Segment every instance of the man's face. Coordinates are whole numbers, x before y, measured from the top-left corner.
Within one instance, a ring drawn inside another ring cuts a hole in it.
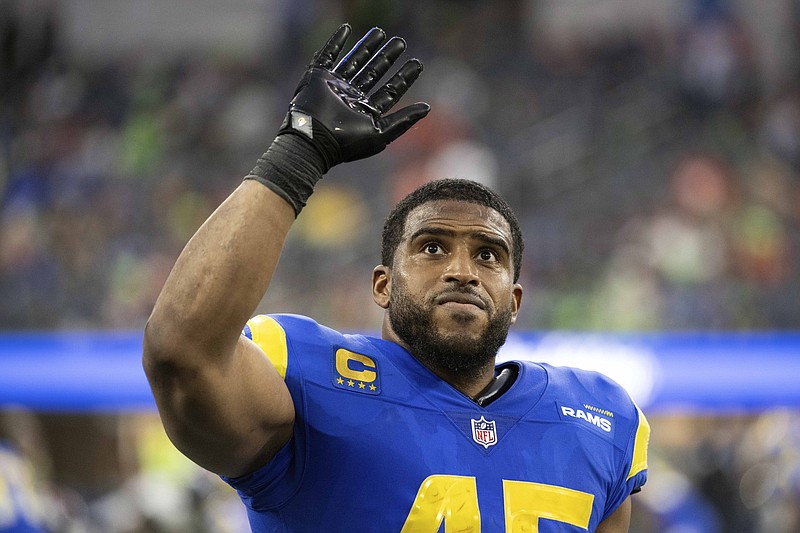
[[[410,212],[405,225],[404,235],[396,252],[392,268],[378,267],[388,274],[384,300],[376,295],[376,301],[387,309],[391,329],[419,360],[433,368],[467,374],[478,372],[494,360],[498,349],[505,341],[510,325],[515,321],[521,299],[522,288],[513,282],[512,242],[509,224],[502,215],[490,208],[476,204],[449,200],[431,202],[421,205]]]

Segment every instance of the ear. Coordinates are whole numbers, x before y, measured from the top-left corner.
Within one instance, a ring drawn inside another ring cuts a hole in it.
[[[391,268],[383,265],[378,265],[373,269],[372,278],[372,293],[373,299],[377,305],[384,309],[389,308],[389,297],[391,290]]]
[[[523,290],[522,286],[519,284],[514,284],[512,291],[512,323],[515,323],[521,305]]]

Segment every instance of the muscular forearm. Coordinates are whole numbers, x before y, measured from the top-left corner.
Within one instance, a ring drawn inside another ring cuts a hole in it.
[[[231,352],[245,322],[251,315],[264,294],[274,271],[288,230],[295,217],[294,211],[288,203],[270,190],[255,181],[247,180],[242,183],[196,232],[179,257],[157,301],[146,330],[146,341],[162,350],[174,352],[177,346],[194,357],[218,355]]]

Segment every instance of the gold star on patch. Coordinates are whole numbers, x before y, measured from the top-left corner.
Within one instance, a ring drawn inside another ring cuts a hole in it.
[[[338,377],[336,381],[337,381],[337,383],[341,385],[341,384],[345,383],[344,382],[343,378],[339,377]]]
[[[365,388],[365,384],[362,382],[360,382],[358,386],[360,389],[364,389]]]
[[[378,388],[373,384],[370,384],[369,389],[370,391],[374,391]]]
[[[355,383],[354,382],[351,378],[347,383],[349,387],[353,387]]]

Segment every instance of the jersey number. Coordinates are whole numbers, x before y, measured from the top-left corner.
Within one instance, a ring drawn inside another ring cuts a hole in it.
[[[481,525],[475,478],[470,476],[432,475],[425,479],[420,487],[401,533],[437,533],[443,520],[445,524],[445,533],[460,532],[479,533]],[[506,533],[538,532],[538,519],[543,518],[567,523],[588,530],[594,495],[587,493],[557,486],[528,482],[503,480]]]

